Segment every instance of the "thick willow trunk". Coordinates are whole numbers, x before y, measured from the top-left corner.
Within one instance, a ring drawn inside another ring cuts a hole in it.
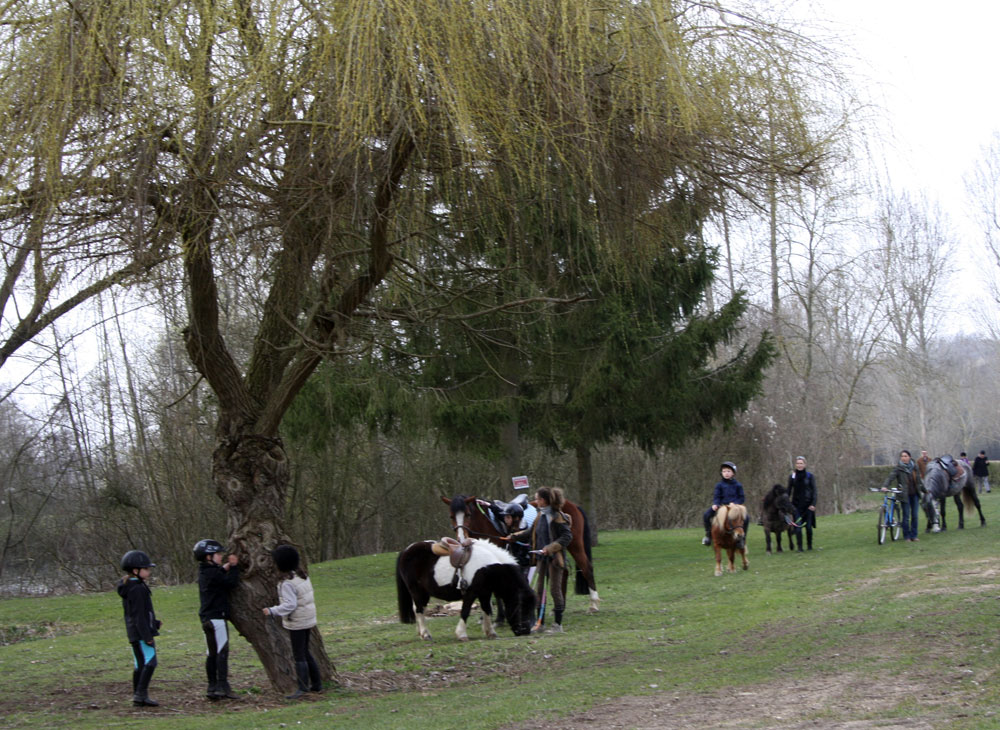
[[[240,557],[241,581],[231,598],[232,624],[253,646],[273,686],[284,693],[296,688],[295,669],[288,632],[280,625],[280,619],[264,617],[262,609],[276,604],[279,578],[269,554],[277,544],[292,543],[283,530],[284,504],[289,476],[287,455],[279,439],[248,435],[223,440],[214,452],[213,477],[218,495],[226,505],[229,518],[229,547]],[[317,626],[311,634],[310,650],[319,665],[324,680],[335,679],[335,670],[327,655]]]

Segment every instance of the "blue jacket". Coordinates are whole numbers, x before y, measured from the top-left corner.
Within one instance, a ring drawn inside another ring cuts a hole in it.
[[[729,481],[724,479],[717,483],[714,488],[712,504],[721,506],[722,505],[732,503],[741,504],[745,504],[745,497],[742,484],[734,479]]]

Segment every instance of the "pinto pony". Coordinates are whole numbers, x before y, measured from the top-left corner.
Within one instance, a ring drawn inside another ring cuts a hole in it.
[[[712,520],[711,529],[711,535],[715,553],[715,576],[722,576],[722,551],[725,550],[728,556],[728,572],[735,572],[734,558],[737,551],[741,554],[743,570],[748,569],[745,527],[747,516],[747,508],[743,505],[733,503],[720,506]]]
[[[971,512],[973,507],[977,510],[981,521],[981,526],[985,526],[986,522],[969,470],[949,455],[945,455],[928,462],[924,478],[925,492],[923,505],[928,517],[928,527],[935,533],[946,529],[945,514],[946,497],[953,496],[958,509],[959,529],[964,529],[964,512],[967,508]]]
[[[466,627],[472,605],[478,600],[483,613],[482,628],[488,639],[498,637],[491,622],[491,599],[494,595],[506,610],[507,620],[514,634],[519,636],[529,634],[534,621],[535,595],[516,562],[509,553],[484,540],[470,540],[464,546],[467,551],[457,567],[445,550],[441,551],[439,542],[425,541],[413,543],[398,554],[396,568],[396,576],[399,617],[402,623],[417,623],[420,638],[430,640],[431,636],[427,628],[424,611],[431,597],[452,601],[462,601],[460,620],[455,631],[459,640],[468,641]]]
[[[766,544],[766,554],[772,554],[771,533],[774,532],[776,543],[776,551],[782,553],[782,532],[788,532],[789,549],[792,549],[792,536],[798,528],[795,522],[795,510],[788,495],[787,489],[782,484],[774,484],[771,490],[765,496],[762,503],[762,521]]]
[[[563,510],[571,519],[573,539],[567,549],[575,563],[575,593],[579,595],[589,595],[590,601],[588,613],[598,612],[600,598],[597,591],[592,559],[589,524],[585,512],[571,501],[564,501]],[[505,545],[498,538],[507,534],[501,521],[495,522],[489,515],[491,503],[474,496],[459,495],[451,499],[442,496],[442,501],[449,505],[452,526],[460,540],[464,536],[489,539],[499,545]]]

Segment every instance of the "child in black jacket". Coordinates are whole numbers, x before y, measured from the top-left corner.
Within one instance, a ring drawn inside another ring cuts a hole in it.
[[[200,601],[199,615],[207,644],[206,672],[208,680],[207,697],[214,701],[222,698],[237,699],[228,682],[229,641],[227,620],[229,616],[229,593],[239,583],[238,557],[232,553],[223,561],[224,547],[217,540],[205,539],[199,541],[193,548],[194,559],[199,562],[198,578]]]
[[[155,641],[154,637],[158,635],[162,622],[156,619],[153,609],[150,590],[146,582],[150,574],[150,569],[155,566],[144,551],[132,550],[123,555],[121,567],[126,574],[117,586],[117,591],[122,599],[124,617],[128,639],[132,648],[134,660],[133,683],[133,704],[137,706],[158,706],[158,702],[151,699],[148,694],[149,683],[157,664]]]

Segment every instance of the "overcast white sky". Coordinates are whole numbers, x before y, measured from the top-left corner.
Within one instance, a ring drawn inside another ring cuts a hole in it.
[[[811,18],[830,20],[833,29],[852,46],[859,59],[858,74],[872,80],[865,90],[886,110],[886,128],[893,131],[894,139],[886,142],[887,163],[894,187],[924,193],[929,199],[938,201],[953,223],[968,252],[962,265],[964,277],[974,277],[981,262],[974,246],[980,237],[978,227],[971,219],[964,178],[969,176],[982,149],[1000,129],[1000,62],[997,37],[1000,30],[1000,3],[989,0],[952,0],[946,3],[904,2],[897,0],[806,0],[796,9]]]

